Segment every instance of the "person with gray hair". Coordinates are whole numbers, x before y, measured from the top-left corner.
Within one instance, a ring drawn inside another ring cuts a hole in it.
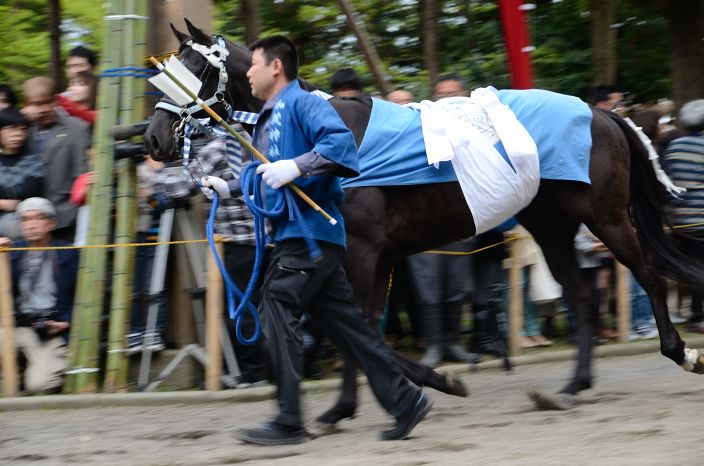
[[[677,234],[687,252],[693,257],[699,260],[704,260],[704,182],[704,112],[704,98],[688,102],[680,109],[679,122],[686,134],[670,142],[665,151],[662,160],[664,169],[675,185],[686,188],[686,192],[670,198],[670,217],[673,224],[678,227]],[[702,307],[702,300],[704,296],[704,289],[691,289],[691,313],[686,330],[698,333],[704,333],[704,313]]]
[[[63,374],[67,365],[67,342],[72,313],[78,266],[78,252],[73,249],[54,250],[38,249],[13,251],[11,255],[12,283],[16,325],[14,344],[27,360],[26,368],[22,374],[24,391],[28,393],[41,393],[54,392],[61,387]],[[66,246],[66,242],[54,239],[52,235],[57,223],[57,213],[53,204],[45,198],[31,197],[19,203],[15,212],[20,217],[23,239],[13,243],[7,238],[0,238],[0,246],[12,245],[18,248],[38,248]],[[5,335],[0,334],[0,342]]]

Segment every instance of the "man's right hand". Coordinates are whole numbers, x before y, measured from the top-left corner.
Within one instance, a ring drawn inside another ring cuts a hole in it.
[[[201,190],[208,199],[212,199],[212,190],[217,192],[221,199],[227,199],[231,197],[230,189],[226,181],[221,178],[212,176],[208,176],[201,178],[200,182],[202,186]]]

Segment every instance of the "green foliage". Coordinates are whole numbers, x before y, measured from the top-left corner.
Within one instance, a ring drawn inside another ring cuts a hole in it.
[[[0,82],[7,83],[19,92],[23,81],[33,76],[48,75],[50,63],[50,40],[48,22],[48,2],[44,0],[7,1],[0,5],[0,42],[3,46],[0,56]],[[80,39],[97,50],[101,39],[103,11],[100,5],[93,0],[66,0],[61,3],[63,20],[69,20],[80,28],[90,33]],[[66,54],[71,45],[68,41],[62,41],[63,50]]]
[[[273,2],[262,2],[261,34],[283,33],[289,35],[301,48],[301,75],[322,88],[327,90],[330,76],[339,67],[352,67],[366,79],[366,91],[374,90],[369,70],[357,43],[336,1],[278,0]],[[591,81],[591,52],[589,0],[565,0],[558,2],[537,2],[537,8],[527,13],[532,44],[537,48],[531,54],[536,87],[586,97]],[[472,87],[491,85],[500,88],[511,86],[497,2],[493,0],[445,0],[440,3],[438,34],[440,73],[458,73]],[[667,22],[663,0],[644,2],[637,0],[613,0],[617,5],[618,38],[617,47],[619,84],[641,101],[650,100],[668,95],[670,85]],[[430,84],[422,60],[421,2],[409,0],[352,0],[353,5],[364,23],[395,86],[407,88],[418,98],[427,97]],[[240,42],[243,31],[239,15],[240,1],[216,0],[216,26],[218,31]]]

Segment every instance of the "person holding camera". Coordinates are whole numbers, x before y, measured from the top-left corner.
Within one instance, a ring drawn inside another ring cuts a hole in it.
[[[78,254],[76,250],[13,250],[11,260],[16,327],[14,344],[26,360],[26,368],[23,373],[24,389],[28,394],[52,392],[60,388],[67,363],[67,342],[72,313],[78,267]],[[57,214],[54,205],[46,198],[32,197],[20,202],[16,210],[20,218],[23,239],[13,243],[14,247],[42,248],[52,246],[65,246],[69,243],[53,238],[52,234],[57,224]],[[12,244],[8,238],[0,238],[0,247]]]

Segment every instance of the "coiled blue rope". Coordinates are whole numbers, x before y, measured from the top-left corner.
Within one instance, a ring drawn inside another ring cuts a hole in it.
[[[229,317],[235,322],[236,336],[239,342],[245,345],[252,345],[257,341],[261,333],[261,326],[257,309],[250,301],[259,278],[264,257],[266,242],[266,233],[265,222],[266,218],[273,218],[281,216],[287,207],[289,220],[297,223],[309,248],[310,258],[315,259],[321,255],[321,251],[315,240],[309,227],[303,219],[299,208],[290,189],[286,187],[276,190],[277,196],[274,207],[270,210],[266,210],[261,187],[262,176],[256,173],[256,169],[262,163],[254,162],[246,165],[242,171],[241,178],[241,186],[244,200],[254,218],[254,227],[256,251],[253,269],[247,287],[243,293],[238,289],[217,253],[214,240],[214,232],[215,214],[219,205],[219,196],[213,189],[213,199],[206,229],[207,238],[216,263],[223,277],[227,300]],[[254,330],[250,339],[244,336],[241,329],[243,318],[246,312],[250,313],[254,320]],[[239,305],[234,304],[239,300]]]
[[[244,345],[254,345],[261,335],[261,326],[257,309],[250,300],[257,282],[263,256],[263,247],[260,247],[258,237],[255,259],[252,274],[244,294],[239,289],[233,281],[229,273],[222,262],[215,247],[214,232],[215,215],[219,204],[219,196],[213,189],[213,196],[211,208],[206,228],[206,235],[217,266],[223,278],[227,301],[229,318],[235,322],[236,336],[239,342]],[[244,336],[241,329],[244,315],[247,311],[252,315],[254,322],[254,328],[252,336],[248,338]],[[240,301],[236,307],[236,299]],[[256,227],[254,236],[257,236]]]

